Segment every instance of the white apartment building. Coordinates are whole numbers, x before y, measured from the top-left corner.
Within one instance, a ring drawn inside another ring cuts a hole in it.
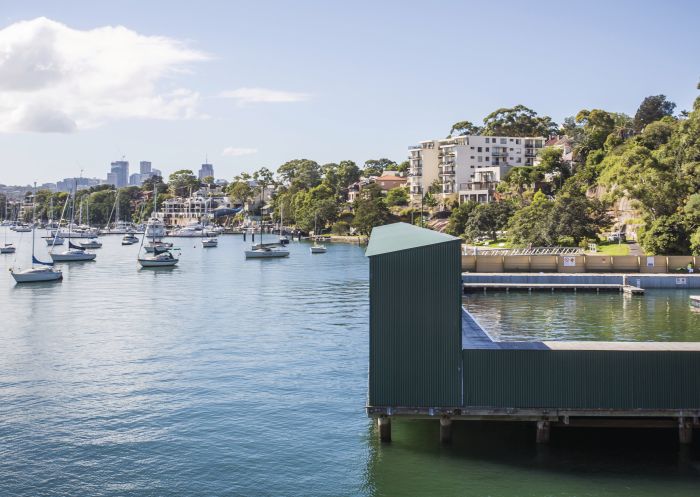
[[[231,208],[232,204],[229,198],[225,195],[211,196],[204,196],[202,192],[198,192],[191,197],[187,198],[178,197],[167,199],[163,202],[162,211],[158,213],[166,226],[185,226],[191,223],[200,222],[206,217],[211,218],[215,209],[220,208]]]
[[[496,185],[511,168],[519,166],[532,166],[539,150],[544,146],[545,137],[500,137],[467,135],[439,140],[423,141],[419,146],[409,147],[409,190],[413,201],[420,201],[421,193],[426,193],[430,185],[438,178],[441,188],[442,200],[473,200],[483,202],[492,202]]]

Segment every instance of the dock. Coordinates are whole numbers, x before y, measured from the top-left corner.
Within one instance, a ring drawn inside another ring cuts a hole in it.
[[[468,282],[463,284],[463,288],[465,293],[477,290],[482,290],[485,294],[487,290],[503,290],[507,292],[511,290],[516,290],[532,292],[533,291],[572,291],[575,293],[578,291],[593,291],[597,293],[601,291],[614,291],[631,295],[640,295],[644,294],[644,289],[639,287],[625,284],[567,283],[508,283],[494,282],[472,283]]]
[[[700,342],[498,341],[460,304],[464,289],[597,290],[640,292],[647,288],[689,288],[697,283],[691,276],[663,275],[504,273],[495,274],[463,273],[461,278],[454,278],[460,267],[460,239],[402,223],[374,228],[366,254],[370,260],[369,394],[365,408],[368,416],[376,421],[380,441],[391,442],[393,419],[434,419],[439,425],[439,441],[449,445],[454,421],[486,420],[531,423],[536,443],[547,444],[551,431],[572,427],[675,427],[680,445],[692,444],[694,430],[700,429]]]

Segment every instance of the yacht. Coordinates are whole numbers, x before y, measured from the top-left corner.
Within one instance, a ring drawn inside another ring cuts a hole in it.
[[[172,249],[173,247],[173,243],[160,241],[152,241],[144,245],[144,250],[148,253],[153,253],[157,250]]]
[[[212,237],[210,238],[206,238],[202,239],[202,246],[205,248],[217,247],[218,245],[218,241],[216,237]]]
[[[199,223],[191,223],[181,228],[174,230],[169,233],[169,236],[176,237],[203,237],[207,235],[203,226]]]
[[[31,232],[33,228],[33,226],[32,225],[24,224],[18,224],[13,227],[9,228],[12,230],[16,232]]]
[[[146,226],[145,233],[145,238],[162,238],[166,236],[166,231],[165,226],[162,220],[156,217],[151,217],[148,221]]]
[[[69,249],[60,253],[52,252],[50,253],[51,257],[54,262],[67,262],[90,261],[94,260],[96,258],[96,254],[87,252],[82,248],[72,244],[69,240]]]
[[[61,237],[57,237],[47,236],[48,237],[44,237],[48,246],[63,245],[65,240]]]
[[[16,249],[12,243],[6,243],[2,246],[0,246],[0,254],[10,254],[15,253]]]
[[[90,240],[78,243],[81,248],[86,249],[97,249],[102,248],[102,242],[93,239]]]
[[[135,235],[131,234],[125,234],[122,239],[122,245],[132,245],[139,242],[139,240]]]
[[[153,255],[147,255],[138,258],[138,261],[141,266],[145,268],[148,267],[171,267],[176,265],[179,261],[170,251],[169,249],[164,252],[158,252]]]
[[[261,258],[274,258],[289,257],[289,251],[278,244],[256,244],[249,250],[244,251],[246,259]]]
[[[325,245],[320,245],[316,243],[314,243],[310,248],[310,252],[313,254],[319,254],[326,253],[327,251],[327,247],[326,249]]]

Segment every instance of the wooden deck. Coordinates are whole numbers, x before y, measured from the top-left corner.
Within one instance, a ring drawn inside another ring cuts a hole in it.
[[[614,291],[621,292],[632,295],[640,295],[644,294],[644,289],[635,286],[623,284],[585,283],[526,283],[478,282],[468,282],[463,284],[464,292],[479,290],[486,292],[488,290],[504,290],[507,292],[511,290],[518,291],[553,291],[558,290],[579,291]]]

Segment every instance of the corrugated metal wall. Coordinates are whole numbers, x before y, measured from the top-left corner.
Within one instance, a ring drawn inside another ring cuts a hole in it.
[[[567,351],[533,350],[464,350],[464,406],[504,408],[639,409],[700,409],[700,352],[650,351]]]
[[[447,242],[370,257],[370,350],[369,405],[374,406],[400,406],[433,407],[459,406],[461,402],[461,309],[460,240]]]

